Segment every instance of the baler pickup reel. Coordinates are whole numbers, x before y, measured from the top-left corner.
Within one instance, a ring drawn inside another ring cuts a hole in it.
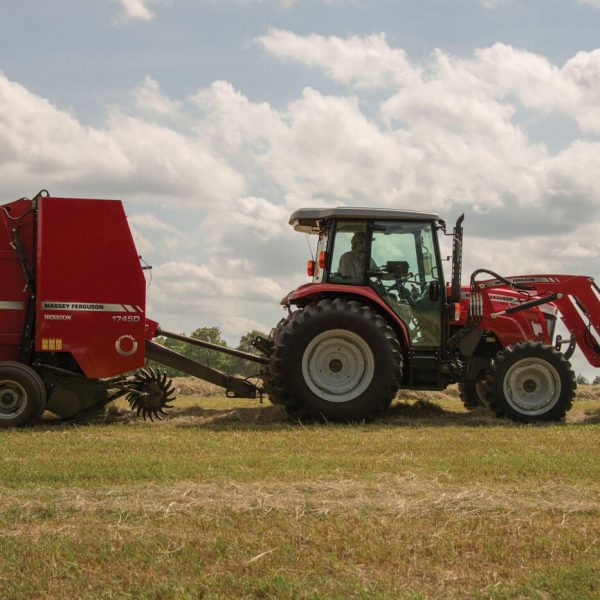
[[[154,417],[161,420],[163,415],[169,415],[165,410],[173,407],[167,403],[175,400],[175,390],[172,385],[172,381],[165,373],[161,373],[149,367],[141,369],[134,374],[131,388],[126,397],[130,405],[131,409],[136,411],[137,416],[142,415],[145,420],[148,416],[152,422]]]

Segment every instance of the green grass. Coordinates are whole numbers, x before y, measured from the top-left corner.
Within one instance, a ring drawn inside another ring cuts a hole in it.
[[[600,399],[577,403],[565,424],[525,426],[491,418],[483,413],[465,413],[455,399],[433,394],[411,395],[376,423],[360,425],[308,425],[288,422],[280,408],[218,398],[184,399],[167,422],[152,424],[130,418],[127,411],[68,424],[50,420],[35,428],[0,432],[0,597],[179,598],[347,598],[397,597],[548,598],[600,598]]]

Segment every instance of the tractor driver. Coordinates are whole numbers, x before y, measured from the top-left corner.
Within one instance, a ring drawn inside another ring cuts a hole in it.
[[[351,250],[343,254],[340,258],[338,270],[341,276],[347,279],[362,280],[364,276],[366,252],[366,246],[367,238],[364,232],[360,231],[353,234],[351,241]],[[378,268],[372,258],[370,260],[370,269],[375,270]]]

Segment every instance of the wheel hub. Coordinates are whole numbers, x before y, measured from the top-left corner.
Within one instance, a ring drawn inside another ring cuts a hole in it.
[[[302,371],[305,382],[312,392],[324,400],[335,402],[347,402],[361,395],[369,386],[374,376],[375,364],[374,357],[369,345],[359,334],[343,329],[326,330],[311,340],[304,352],[302,362]]]
[[[22,386],[15,382],[5,381],[0,382],[0,418],[3,416],[10,416],[11,418],[19,414],[25,405],[26,393]]]
[[[343,367],[343,364],[341,360],[337,359],[333,359],[329,364],[329,368],[332,372],[337,373],[341,371]]]
[[[548,411],[554,406],[560,397],[561,389],[561,381],[557,371],[550,363],[536,357],[519,360],[508,369],[504,382],[504,393],[509,404],[518,412],[534,416]]]

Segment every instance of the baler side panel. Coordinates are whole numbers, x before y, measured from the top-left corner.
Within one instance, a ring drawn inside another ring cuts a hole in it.
[[[48,197],[40,200],[38,222],[36,352],[70,351],[84,373],[89,378],[109,377],[144,366],[145,304],[146,283],[121,201],[53,198]]]
[[[17,254],[11,246],[13,227],[17,232],[23,247],[28,267],[34,271],[34,215],[31,210],[32,204],[30,200],[19,200],[3,206],[0,215],[0,361],[10,360],[14,361],[18,360],[20,346],[29,294],[25,288],[25,282]]]

